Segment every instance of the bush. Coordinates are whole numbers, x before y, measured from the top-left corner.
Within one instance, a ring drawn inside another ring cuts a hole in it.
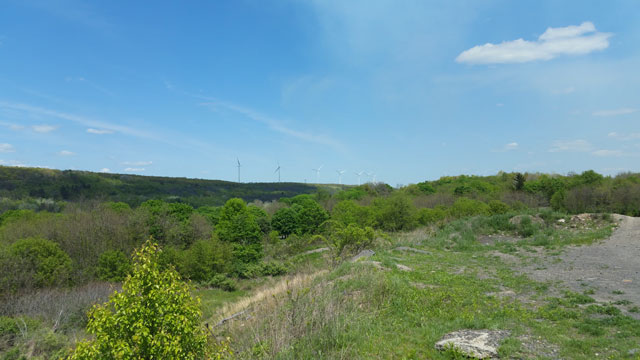
[[[523,237],[529,237],[535,234],[537,230],[537,226],[533,223],[530,216],[523,216],[517,226],[517,234]]]
[[[350,224],[346,227],[340,223],[333,221],[327,221],[323,226],[323,234],[322,239],[331,249],[335,259],[339,259],[341,257],[347,252],[355,252],[369,246],[373,241],[375,237],[375,231],[370,227],[361,228],[354,224]]]
[[[280,234],[286,237],[290,235],[295,233],[298,228],[298,219],[296,211],[290,207],[286,207],[278,210],[273,216],[271,222],[271,227],[275,230]]]
[[[495,215],[499,214],[503,214],[509,211],[509,206],[505,203],[501,201],[497,200],[490,200],[488,204],[490,214]]]
[[[98,260],[98,264],[96,268],[96,274],[99,279],[107,281],[114,281],[116,282],[123,281],[129,273],[131,269],[131,265],[128,257],[121,251],[114,250],[112,251],[107,251],[101,254]]]
[[[200,325],[201,315],[199,300],[192,297],[188,285],[180,281],[180,277],[176,271],[170,270],[161,271],[157,261],[160,249],[148,240],[134,255],[133,274],[124,282],[122,291],[114,293],[107,303],[95,306],[89,313],[88,332],[94,335],[95,339],[79,343],[70,359],[130,359],[134,358],[151,359],[203,359],[206,354],[207,337]]]
[[[4,273],[4,283],[19,287],[41,287],[69,283],[72,266],[72,262],[69,256],[60,248],[58,244],[48,240],[40,238],[28,238],[19,240],[11,245],[4,256],[0,255],[0,260]]]
[[[457,200],[454,204],[449,210],[450,215],[454,218],[461,218],[470,216],[483,215],[489,215],[490,209],[488,205],[483,202],[463,197]]]
[[[440,206],[432,209],[430,208],[425,208],[418,210],[417,218],[419,223],[423,225],[428,225],[432,224],[437,223],[445,219],[447,215],[445,208]]]
[[[236,274],[241,278],[249,279],[254,278],[262,276],[277,276],[286,274],[288,272],[288,268],[284,264],[277,262],[265,262],[267,263],[247,264],[243,264],[236,269]]]
[[[373,210],[376,222],[376,226],[386,231],[393,231],[410,230],[414,228],[416,224],[415,213],[417,212],[415,207],[408,197],[400,195],[396,195],[386,198],[378,198],[373,201]]]
[[[232,255],[232,248],[230,244],[222,242],[215,238],[207,240],[200,240],[193,244],[184,254],[180,268],[181,274],[187,278],[199,282],[206,282],[213,278],[215,275],[227,272],[231,263]]]
[[[236,281],[221,274],[217,274],[211,278],[207,284],[209,287],[218,288],[225,291],[233,291],[237,290],[237,285]]]

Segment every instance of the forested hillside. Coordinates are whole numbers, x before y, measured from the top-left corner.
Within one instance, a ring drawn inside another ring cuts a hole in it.
[[[36,198],[71,201],[91,199],[98,199],[106,201],[120,201],[135,206],[149,199],[161,199],[184,202],[194,206],[211,205],[222,205],[226,200],[236,197],[249,201],[257,200],[268,201],[317,191],[316,186],[298,183],[239,183],[226,181],[115,174],[68,170],[62,171],[57,170],[0,166],[0,196],[13,199]]]

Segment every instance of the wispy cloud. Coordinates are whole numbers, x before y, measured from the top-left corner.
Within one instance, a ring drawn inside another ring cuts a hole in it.
[[[71,151],[67,150],[62,150],[57,153],[60,156],[70,156],[75,155],[75,153]]]
[[[623,141],[634,140],[640,139],[640,133],[634,133],[622,134],[615,132],[610,132],[607,137],[614,139]]]
[[[575,140],[558,140],[554,142],[548,152],[586,152],[591,151],[593,147],[588,141],[580,139]]]
[[[15,152],[15,147],[14,149],[13,145],[6,143],[0,143],[0,153],[4,153]]]
[[[124,126],[96,120],[87,117],[40,107],[33,106],[26,104],[4,101],[0,101],[0,108],[15,111],[20,111],[33,116],[47,116],[73,122],[80,125],[92,128],[98,128],[117,132],[131,136],[159,140],[158,137],[150,133]]]
[[[597,150],[592,152],[592,154],[601,157],[618,157],[623,155],[624,154],[622,151],[618,150],[614,150],[600,149],[602,150]]]
[[[619,108],[621,109],[605,110],[597,111],[592,113],[593,116],[606,117],[610,117],[614,116],[625,115],[634,113],[638,111],[638,109],[632,108]]]
[[[114,132],[113,130],[101,129],[88,128],[86,131],[87,133],[100,135],[107,134],[113,134]]]
[[[108,168],[103,168],[101,169],[97,172],[105,173],[109,173],[112,171]]]
[[[286,126],[279,120],[275,119],[249,108],[211,98],[199,97],[210,101],[200,104],[208,107],[213,110],[217,110],[221,108],[235,112],[244,116],[252,120],[256,121],[265,125],[272,130],[300,140],[312,143],[328,146],[338,151],[345,152],[345,146],[338,141],[325,135],[310,133],[293,129]]]
[[[154,162],[150,161],[127,161],[122,163],[123,165],[136,166],[148,166],[152,164]]]
[[[504,150],[507,151],[514,150],[518,149],[519,145],[517,142],[512,142],[510,143],[509,143],[504,146]]]
[[[460,63],[481,64],[522,63],[541,60],[546,61],[562,55],[584,55],[592,52],[606,49],[609,45],[609,38],[613,34],[597,32],[593,23],[584,21],[581,25],[556,28],[549,27],[536,41],[528,41],[521,38],[513,41],[505,41],[499,44],[488,43],[476,46],[462,52],[455,60]]]
[[[123,170],[126,172],[142,172],[146,170],[145,168],[138,168],[128,167]]]
[[[13,124],[15,123],[0,122],[0,125],[8,128],[15,131],[23,130],[25,128],[23,125]]]
[[[85,84],[94,89],[102,93],[111,97],[115,97],[116,96],[113,92],[98,84],[83,77],[66,77],[65,80],[68,83],[78,83]]]
[[[44,124],[40,125],[35,125],[31,126],[31,129],[36,132],[41,133],[48,133],[53,131],[57,129],[57,126],[47,125],[48,124]]]

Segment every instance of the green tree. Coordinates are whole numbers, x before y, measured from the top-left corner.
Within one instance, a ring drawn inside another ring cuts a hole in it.
[[[415,219],[416,208],[408,197],[400,195],[396,195],[386,198],[378,198],[373,201],[373,210],[377,226],[386,231],[390,231],[411,230],[416,224],[416,217]]]
[[[232,243],[234,257],[241,262],[245,263],[258,261],[262,256],[262,232],[255,218],[249,211],[245,203],[242,199],[235,198],[227,201],[221,210],[220,219],[216,229],[216,233],[219,239],[226,242]]]
[[[94,339],[80,343],[69,359],[203,359],[206,355],[207,336],[200,325],[201,315],[198,299],[191,296],[189,286],[180,280],[179,274],[173,269],[161,271],[157,261],[160,251],[157,244],[147,241],[134,255],[133,273],[125,281],[121,292],[114,293],[106,304],[94,306],[89,313],[88,332],[94,335]]]
[[[298,227],[298,220],[297,213],[294,209],[290,207],[286,207],[278,210],[272,217],[271,224],[272,228],[277,231],[281,235],[285,237],[295,233]]]
[[[131,265],[129,259],[122,251],[116,250],[110,250],[102,253],[98,259],[98,264],[96,268],[96,274],[101,280],[112,281],[123,281],[129,273],[131,269]]]
[[[41,238],[27,238],[19,240],[11,245],[8,252],[11,259],[17,267],[13,270],[16,273],[8,273],[5,275],[14,276],[19,272],[21,278],[32,283],[33,286],[40,287],[53,285],[68,282],[72,267],[72,262],[69,256],[60,247],[57,243]],[[19,284],[20,288],[29,284]]]
[[[516,173],[514,177],[514,187],[516,191],[519,191],[523,190],[525,185],[526,179],[524,175],[520,173]]]

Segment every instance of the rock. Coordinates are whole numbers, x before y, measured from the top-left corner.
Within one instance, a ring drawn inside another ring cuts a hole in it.
[[[638,348],[634,348],[630,350],[629,349],[628,354],[629,356],[633,356],[639,353],[640,353],[640,349]]]
[[[320,248],[307,251],[303,253],[302,254],[302,255],[306,255],[316,253],[323,252],[331,250],[330,249],[326,247],[322,248]]]
[[[563,218],[560,219],[556,222],[563,224],[567,221]]]
[[[445,335],[442,339],[435,344],[435,348],[442,351],[448,348],[453,347],[467,356],[482,359],[495,359],[498,355],[498,349],[502,340],[510,335],[510,331],[500,330],[460,330]]]
[[[412,271],[412,268],[409,267],[401,264],[396,264],[396,266],[399,270],[404,271]]]
[[[400,247],[396,247],[395,250],[403,251],[412,252],[423,254],[431,254],[431,253],[427,251],[409,247],[401,246]]]
[[[372,250],[366,249],[361,251],[351,259],[351,262],[355,262],[362,258],[373,256],[376,253]]]

